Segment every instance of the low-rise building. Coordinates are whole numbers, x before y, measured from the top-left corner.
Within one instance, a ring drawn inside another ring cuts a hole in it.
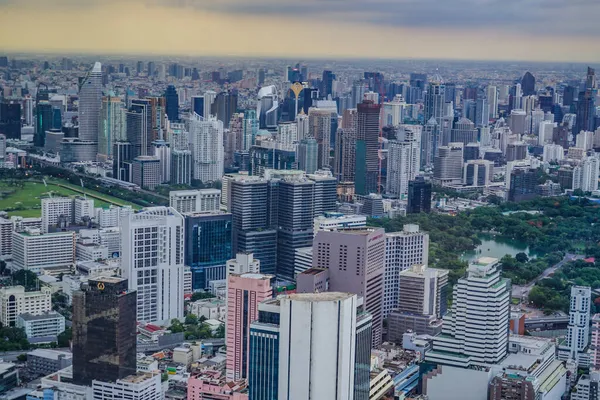
[[[0,394],[3,394],[12,389],[16,387],[19,383],[19,379],[18,370],[15,364],[7,362],[0,362]]]
[[[48,375],[59,371],[72,365],[72,354],[69,352],[47,349],[35,349],[27,354],[27,368],[30,373],[36,375]]]
[[[90,387],[78,385],[72,383],[73,378],[72,365],[47,376],[41,378],[41,386],[42,390],[49,389],[47,394],[58,397],[59,400],[87,400],[91,398],[92,392]]]
[[[187,395],[188,400],[203,400],[207,399],[224,400],[248,400],[247,385],[245,381],[235,382],[227,382],[225,375],[222,371],[216,370],[205,370],[191,377],[188,381],[188,391]]]
[[[51,311],[36,315],[26,313],[19,315],[16,322],[16,327],[23,328],[30,342],[35,343],[46,343],[57,342],[58,335],[65,331],[65,317],[55,311]]]
[[[115,382],[105,382],[94,380],[92,383],[92,389],[93,399],[98,400],[112,400],[117,399],[140,400],[162,400],[164,396],[161,383],[161,375],[157,373],[153,374],[149,373],[140,373],[119,379]]]
[[[197,316],[198,317],[204,317],[207,319],[214,319],[224,321],[226,316],[227,310],[227,305],[225,301],[221,299],[215,298],[210,298],[189,303],[188,308],[188,312]]]
[[[39,291],[26,292],[23,286],[18,285],[8,287],[0,288],[0,322],[4,326],[15,326],[18,316],[27,313],[34,315],[39,315],[51,311],[51,294],[52,290],[48,287],[41,287]]]
[[[75,263],[75,232],[62,232],[46,233],[42,234],[40,230],[34,229],[27,229],[22,232],[13,232],[12,237],[12,246],[13,268],[15,270],[25,269],[39,274],[43,269],[47,270],[58,269],[70,269],[74,267]]]

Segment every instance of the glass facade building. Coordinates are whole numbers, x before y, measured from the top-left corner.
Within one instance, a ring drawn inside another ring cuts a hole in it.
[[[99,380],[107,382],[113,382],[136,372],[136,321],[137,293],[128,289],[128,281],[121,278],[104,277],[93,280],[89,280],[87,285],[83,286],[81,291],[73,293],[73,382],[79,385],[91,385],[92,380]]]
[[[198,290],[207,288],[210,281],[215,280],[225,279],[225,266],[228,259],[233,259],[232,246],[232,217],[230,213],[214,212],[210,213],[191,213],[185,214],[185,265],[190,266],[192,271],[192,290]]]
[[[279,363],[279,328],[280,316],[279,312],[275,312],[260,310],[264,306],[259,305],[259,316],[258,321],[252,323],[250,329],[249,378],[249,398],[257,400],[278,400]]]

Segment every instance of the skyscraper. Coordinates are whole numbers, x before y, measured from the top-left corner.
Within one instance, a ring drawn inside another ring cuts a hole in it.
[[[336,78],[335,74],[331,71],[329,70],[325,70],[323,71],[322,80],[322,96],[325,98],[333,94],[333,82]]]
[[[510,308],[510,280],[500,278],[500,267],[499,262],[496,258],[483,257],[469,264],[466,277],[460,279],[454,287],[454,299],[450,312],[444,316],[442,334],[434,338],[433,347],[426,355],[426,360],[434,363],[465,368],[495,364],[502,360],[507,355],[508,331]]]
[[[332,112],[328,109],[310,108],[309,111],[309,136],[315,139],[318,145],[318,159],[317,164],[319,169],[325,167],[329,167],[330,141],[331,133],[331,116]]]
[[[429,235],[425,232],[420,231],[419,225],[408,224],[403,226],[403,231],[387,233],[386,238],[385,263],[385,284],[383,306],[383,316],[384,318],[393,310],[399,307],[399,274],[417,264],[422,265],[427,265],[428,261],[429,245]]]
[[[73,293],[73,382],[80,385],[90,385],[93,380],[114,381],[125,377],[136,372],[136,346],[137,342],[136,331],[136,291],[128,289],[128,283],[126,279],[110,277],[99,277],[88,281],[81,290]]]
[[[121,229],[121,246],[122,252],[121,259],[123,275],[129,281],[129,289],[137,291],[137,320],[150,322],[169,321],[173,318],[183,317],[183,278],[185,249],[184,244],[184,220],[181,214],[171,207],[151,207],[134,214],[130,214],[123,222]]]
[[[87,152],[82,152],[82,154],[97,154],[98,138],[100,130],[100,115],[102,103],[102,71],[100,62],[96,62],[91,71],[84,77],[80,79],[79,89],[79,108],[78,112],[79,130],[79,141],[86,142],[86,146],[94,149]],[[95,156],[93,159],[79,161],[95,161]]]
[[[424,120],[427,121],[434,117],[440,127],[442,124],[442,118],[444,117],[445,103],[445,86],[439,81],[435,82],[431,82],[424,96]]]
[[[261,262],[261,269],[263,273],[275,274],[277,262],[277,241],[276,218],[278,209],[277,200],[273,202],[269,201],[277,198],[276,192],[271,196],[277,187],[269,185],[268,181],[262,178],[242,177],[228,182],[231,186],[231,194],[229,208],[232,214],[233,232],[233,253],[250,252]]]
[[[357,120],[358,114],[356,109],[346,109],[343,114],[342,123],[342,127],[338,131],[336,135],[334,173],[339,182],[353,182],[355,175],[356,146],[357,130]]]
[[[231,90],[227,92],[221,92],[216,96],[211,108],[211,114],[215,116],[218,120],[223,122],[224,129],[229,129],[229,126],[232,115],[237,112],[238,100],[238,95],[236,91]]]
[[[378,192],[379,164],[379,123],[380,105],[368,101],[364,101],[358,105],[357,134],[355,157],[355,188],[356,194],[365,195]]]
[[[173,85],[169,85],[166,90],[164,96],[166,100],[166,114],[169,121],[174,122],[179,121],[179,97],[176,89]]]
[[[294,267],[296,256],[295,249],[311,246],[313,239],[313,223],[315,203],[315,182],[304,177],[299,177],[291,177],[283,179],[279,182],[278,195],[277,251],[277,276],[292,280],[294,279]]]
[[[126,112],[126,128],[127,140],[131,145],[132,149],[131,160],[139,156],[146,156],[153,155],[152,144],[153,139],[152,123],[153,121],[150,101],[145,99],[132,99],[130,110]]]
[[[468,119],[463,117],[458,121],[454,124],[454,127],[451,132],[451,142],[461,142],[465,145],[469,143],[476,142],[478,141],[478,132],[476,128],[474,123]]]
[[[226,372],[228,380],[235,381],[248,378],[248,357],[250,350],[250,324],[258,318],[258,304],[272,297],[272,284],[273,276],[253,273],[233,274],[228,275],[227,296],[227,318],[226,333],[227,355],[227,367]]]
[[[0,133],[5,135],[9,139],[21,139],[21,105],[20,101],[4,99],[0,101]],[[50,125],[47,130],[52,126]]]
[[[496,86],[491,85],[486,88],[486,94],[487,102],[489,106],[489,115],[488,119],[494,119],[498,118],[498,91]]]
[[[122,102],[120,97],[110,96],[106,96],[102,98],[101,118],[100,127],[98,138],[98,154],[104,158],[112,158],[113,150],[113,145],[115,142],[126,141],[125,122],[125,115]]]
[[[302,139],[297,145],[296,158],[298,165],[298,169],[304,171],[309,174],[314,173],[318,168],[318,145],[317,141],[313,138]]]
[[[267,400],[281,400],[320,399],[345,400],[354,398],[356,362],[357,358],[362,359],[363,346],[359,347],[357,343],[364,337],[357,332],[357,297],[349,293],[328,293],[309,293],[288,295],[259,305],[259,319],[251,325],[250,338],[250,373],[249,382],[250,396],[254,399]],[[362,324],[360,333],[368,333],[368,325]]]
[[[424,212],[429,213],[431,210],[431,202],[432,184],[428,182],[421,176],[417,176],[414,180],[409,182],[408,187],[408,196],[407,213],[415,213]]]
[[[185,213],[185,265],[191,267],[192,273],[192,287],[194,291],[208,288],[209,281],[225,279],[225,266],[228,260],[233,256],[232,249],[232,218],[231,214],[218,211],[210,212]]]
[[[407,139],[403,141],[393,140],[388,141],[386,192],[389,195],[400,198],[407,194],[409,181],[414,180],[419,170],[420,164],[420,147],[418,141],[414,139]]]
[[[462,180],[463,154],[463,143],[457,143],[453,142],[448,144],[448,146],[440,146],[438,149],[438,154],[434,159],[434,180],[441,184],[448,183],[458,183]]]
[[[202,96],[192,96],[191,103],[191,111],[203,117],[205,116],[204,113],[204,97]]]
[[[536,81],[534,76],[528,71],[524,75],[521,81],[522,94],[523,96],[527,96],[536,95],[535,86]]]
[[[577,286],[573,286],[571,290],[569,314],[569,323],[567,328],[567,332],[565,346],[569,353],[569,358],[575,360],[579,360],[579,353],[582,353],[587,347],[589,343],[590,329],[591,290],[591,287]]]
[[[403,334],[410,330],[420,335],[425,334],[434,336],[439,333],[441,326],[439,320],[446,314],[447,302],[448,277],[449,271],[447,270],[429,268],[422,264],[416,264],[399,273],[398,291],[399,295],[397,307],[388,314],[388,335],[389,339],[397,342],[402,340]]]
[[[189,120],[190,142],[192,147],[193,165],[193,178],[206,183],[221,180],[224,170],[223,123],[214,117],[203,118],[194,113]]]
[[[368,229],[364,230],[321,231],[317,232],[313,244],[313,266],[319,268],[325,268],[329,270],[330,278],[330,290],[353,293],[364,298],[364,309],[373,316],[373,329],[372,346],[377,347],[382,341],[383,304],[385,264],[385,233],[383,229]]]
[[[204,111],[202,115],[204,118],[208,118],[211,115],[215,116],[212,113],[212,106],[217,94],[213,90],[209,90],[204,93],[203,97],[204,101],[203,100]]]

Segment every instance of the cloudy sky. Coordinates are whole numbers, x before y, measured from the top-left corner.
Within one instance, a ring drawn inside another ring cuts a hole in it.
[[[140,54],[148,53],[174,55],[320,57],[431,58],[572,61],[600,61],[600,0],[0,0],[0,51],[113,53]]]

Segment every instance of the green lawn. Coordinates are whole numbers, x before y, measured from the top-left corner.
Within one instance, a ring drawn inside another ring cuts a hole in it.
[[[42,182],[24,182],[24,187],[13,186],[6,182],[0,182],[0,211],[8,211],[9,216],[16,215],[26,217],[39,217],[41,214],[41,199],[49,196],[50,191],[54,197],[65,196],[81,195],[81,189],[58,180],[49,181],[47,188]],[[131,203],[90,190],[85,189],[86,194],[93,199],[95,207],[108,207],[111,203],[119,205],[127,205]],[[70,188],[57,186],[54,182],[64,184]],[[91,196],[100,196],[103,200],[95,198]],[[139,206],[134,205],[137,210]]]

